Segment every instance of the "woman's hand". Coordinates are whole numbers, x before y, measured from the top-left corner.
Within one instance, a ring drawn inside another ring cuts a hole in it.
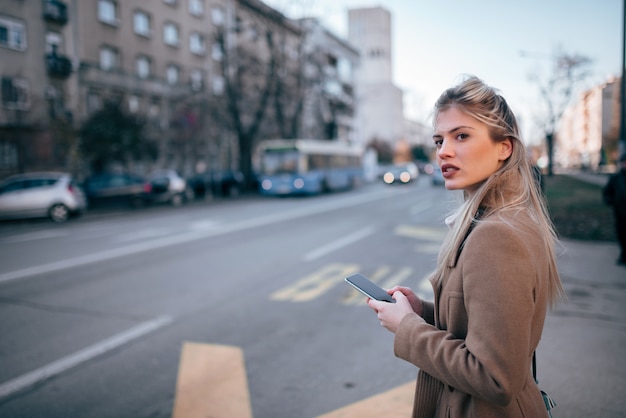
[[[381,325],[393,333],[395,333],[401,321],[406,315],[415,312],[408,298],[403,293],[400,289],[391,294],[396,301],[396,303],[392,303],[368,299],[367,302],[368,306],[376,312]],[[410,293],[419,300],[411,291]]]
[[[402,286],[395,286],[387,291],[392,295],[398,291],[402,293],[408,300],[414,312],[418,314],[419,316],[423,316],[423,302],[410,288]]]

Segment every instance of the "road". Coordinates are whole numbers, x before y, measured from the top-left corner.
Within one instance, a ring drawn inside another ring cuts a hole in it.
[[[92,214],[60,226],[45,221],[0,223],[0,395],[0,417],[171,417],[182,348],[186,342],[239,347],[243,353],[252,411],[255,417],[314,417],[412,381],[416,369],[392,356],[392,334],[381,328],[361,298],[343,282],[343,277],[358,270],[386,287],[400,282],[411,286],[427,297],[433,293],[423,277],[433,268],[438,248],[446,231],[443,222],[453,195],[423,179],[409,186],[367,185],[353,191],[306,198],[266,198],[246,195],[237,199],[195,203],[181,208],[159,207],[137,211]]]

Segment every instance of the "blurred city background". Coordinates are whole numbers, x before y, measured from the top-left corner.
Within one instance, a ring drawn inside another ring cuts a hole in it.
[[[446,231],[443,220],[461,196],[446,190],[434,159],[430,110],[438,95],[465,74],[474,74],[500,90],[518,115],[532,162],[542,171],[544,192],[560,237],[559,265],[568,297],[550,313],[538,355],[540,384],[558,401],[555,416],[625,417],[626,405],[620,390],[626,382],[624,268],[614,264],[617,249],[612,212],[602,203],[601,190],[626,147],[624,92],[624,1],[437,2],[398,0],[375,3],[358,0],[1,0],[0,5],[0,363],[0,417],[223,417],[408,416],[416,368],[393,358],[391,334],[380,328],[360,297],[342,279],[357,270],[386,288],[403,282],[425,297],[433,296],[427,277]],[[375,400],[361,408],[336,412],[366,399]]]

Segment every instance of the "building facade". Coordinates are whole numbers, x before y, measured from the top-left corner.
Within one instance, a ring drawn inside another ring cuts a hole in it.
[[[595,170],[607,164],[611,164],[617,160],[620,117],[620,99],[619,95],[620,79],[615,78],[604,83],[587,90],[582,93],[577,101],[565,111],[561,119],[557,136],[557,144],[555,152],[555,160],[565,167],[576,167],[589,168]]]
[[[403,104],[403,91],[394,84],[392,78],[392,60],[391,15],[389,11],[381,7],[352,9],[348,10],[348,20],[349,42],[354,45],[361,53],[361,59],[355,75],[357,89],[356,96],[358,102],[356,120],[356,136],[363,145],[380,140],[393,144],[406,137]]]
[[[356,48],[324,27],[317,18],[308,18],[299,20],[305,35],[303,49],[307,57],[306,66],[303,72],[307,80],[307,89],[304,104],[301,137],[310,138],[333,139],[355,142],[355,112],[356,108],[355,91],[355,69],[359,63],[360,55]]]
[[[316,126],[312,109],[334,109],[334,117],[322,131],[330,138],[349,135],[353,128],[350,92],[353,81],[337,68],[347,62],[352,66],[358,57],[355,50],[317,25],[308,25],[289,19],[259,0],[51,0],[34,1],[6,0],[0,4],[0,75],[2,79],[2,102],[0,108],[0,177],[16,172],[44,169],[60,169],[86,174],[94,170],[126,170],[144,174],[154,168],[173,168],[185,175],[211,168],[238,168],[242,152],[248,152],[258,138],[280,136],[288,125],[297,125],[299,130],[310,130]],[[109,104],[138,120],[156,150],[156,158],[132,158],[112,164],[98,166],[81,155],[81,130],[91,117]],[[328,60],[323,73],[330,75],[309,80],[307,85],[298,85],[304,66],[303,47],[313,48]],[[301,109],[308,103],[308,112],[292,113],[303,96]],[[342,85],[340,89],[332,86],[333,79]]]

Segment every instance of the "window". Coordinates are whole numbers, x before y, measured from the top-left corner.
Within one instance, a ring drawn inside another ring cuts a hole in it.
[[[98,5],[98,17],[101,22],[113,25],[117,25],[117,6],[115,2],[110,0],[99,0]]]
[[[189,47],[191,52],[195,54],[204,54],[206,50],[206,44],[204,36],[201,34],[196,32],[190,33],[189,43]]]
[[[214,6],[211,10],[211,16],[212,22],[215,26],[219,26],[223,25],[224,21],[224,11],[222,7],[218,6]]]
[[[179,82],[180,76],[180,70],[178,66],[172,64],[167,67],[166,72],[166,78],[168,83],[172,85],[176,84]]]
[[[100,68],[108,71],[113,70],[119,67],[119,57],[117,49],[111,47],[105,46],[100,49]]]
[[[189,13],[195,16],[202,16],[204,13],[204,5],[203,0],[189,0]]]
[[[204,74],[203,70],[197,69],[195,69],[191,71],[190,76],[191,87],[193,91],[199,91],[203,89],[204,83],[203,78],[204,80]]]
[[[24,24],[16,20],[0,17],[0,46],[20,51],[24,51],[26,48],[26,33]]]
[[[351,63],[348,59],[344,58],[339,58],[337,67],[338,71],[339,79],[344,82],[350,82],[352,79],[352,67]]]
[[[138,77],[143,79],[148,78],[151,74],[151,61],[149,57],[143,56],[139,56],[136,60],[136,73]]]
[[[8,141],[0,141],[0,169],[7,170],[15,170],[18,165],[18,154],[16,145]]]
[[[134,14],[134,30],[136,34],[147,37],[150,36],[151,28],[151,24],[149,15],[144,12],[140,11],[136,11]]]
[[[102,105],[101,98],[98,92],[94,91],[90,91],[87,95],[87,109],[89,113],[93,113],[101,109]]]
[[[173,23],[166,23],[164,26],[164,42],[168,45],[175,46],[179,46],[179,30],[177,25]]]
[[[212,47],[212,51],[211,55],[213,59],[217,61],[221,61],[223,58],[223,53],[222,48],[219,42],[215,42]]]
[[[131,95],[128,99],[128,108],[130,113],[134,113],[138,112],[140,103],[140,99],[139,97],[135,95]]]
[[[29,91],[30,89],[28,80],[20,78],[2,77],[1,89],[2,101],[2,106],[8,109],[27,110],[30,108],[30,96]]]
[[[219,96],[223,93],[224,89],[224,78],[221,76],[215,76],[212,81],[212,89],[214,94]]]
[[[153,98],[150,104],[148,111],[148,113],[151,118],[155,118],[159,116],[160,110],[160,106],[159,99],[157,98]]]

